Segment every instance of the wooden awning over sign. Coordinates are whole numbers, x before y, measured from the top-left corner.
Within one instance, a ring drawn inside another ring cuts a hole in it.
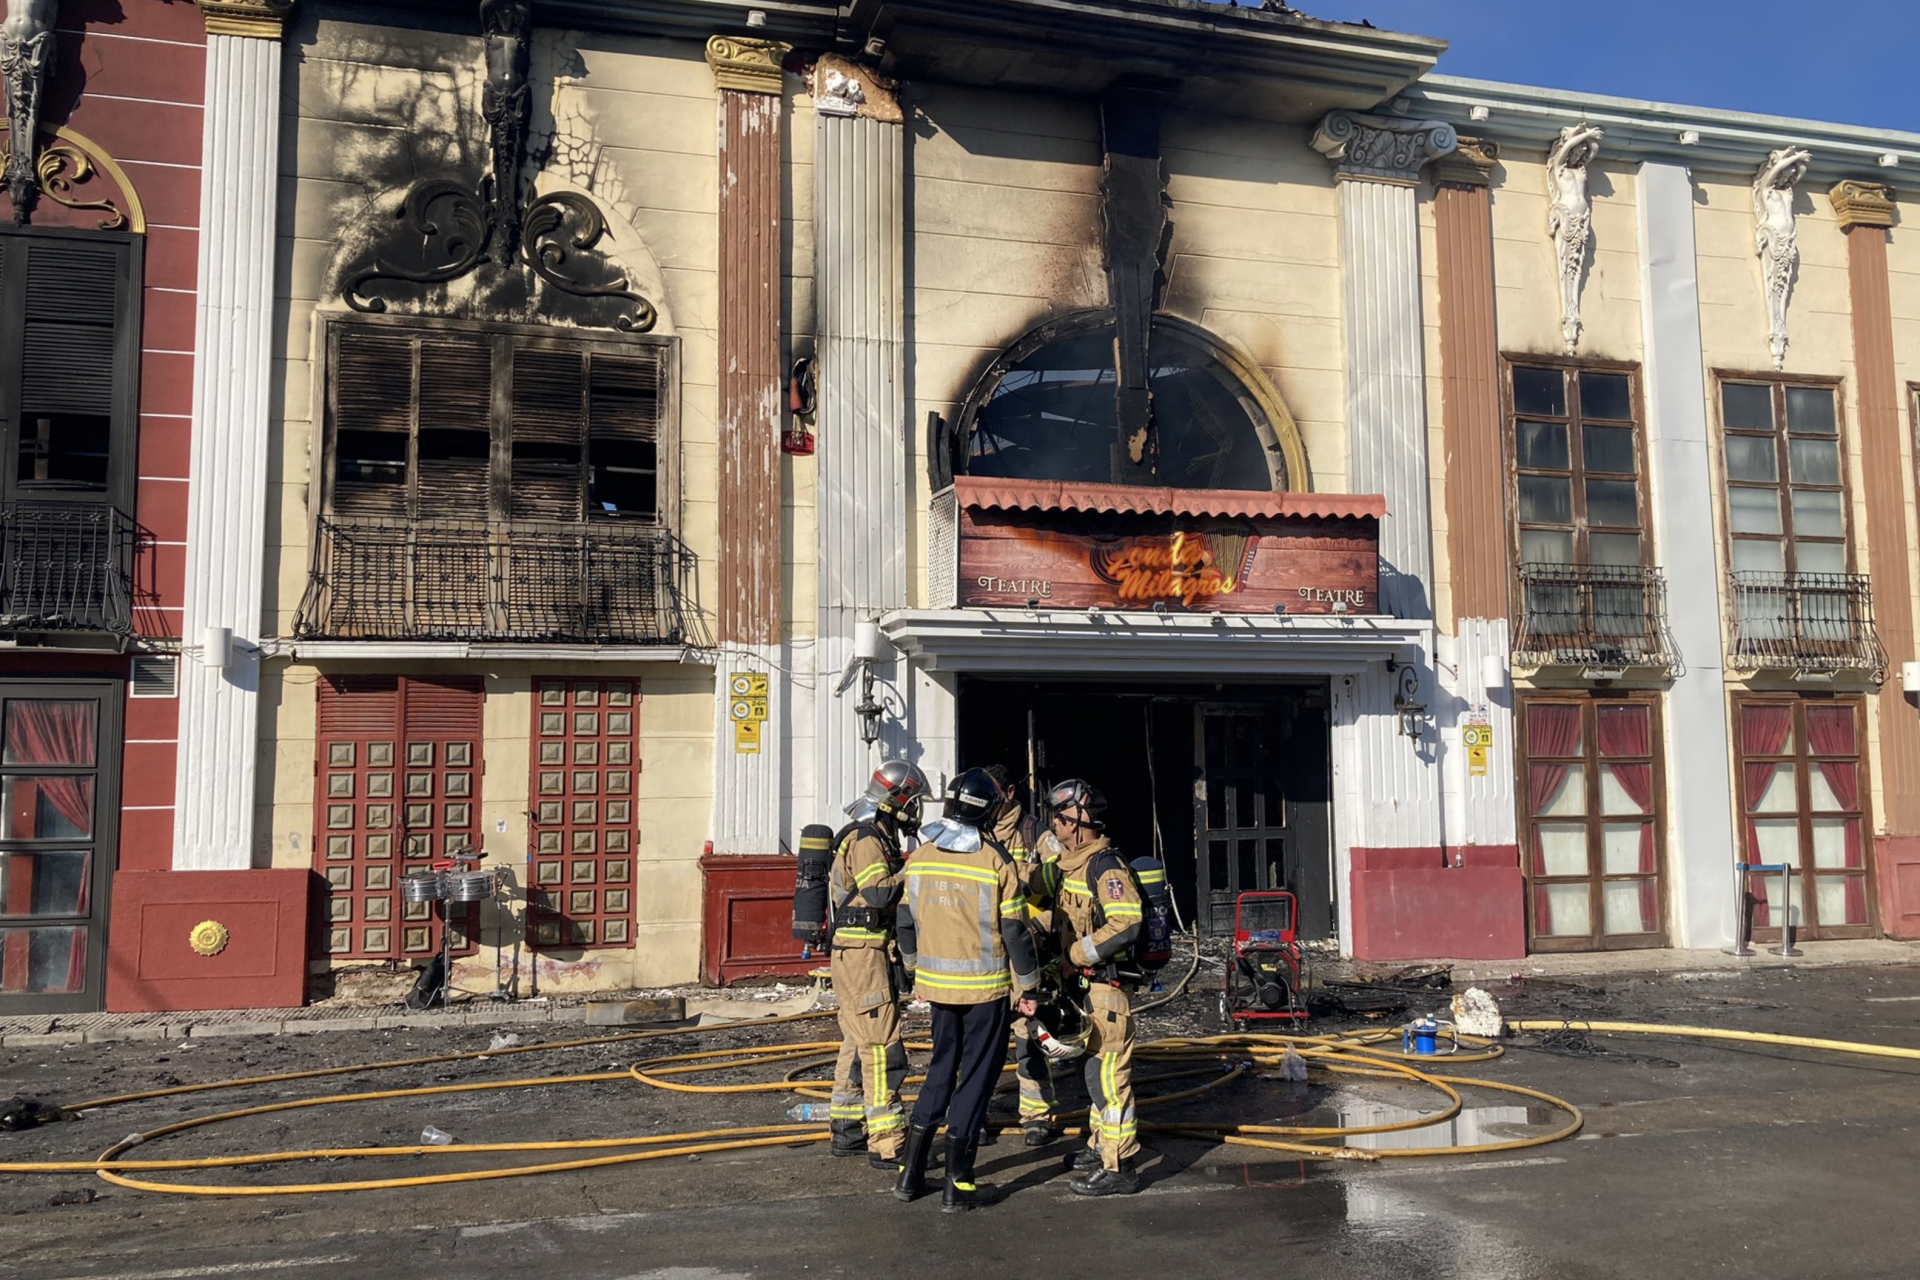
[[[1378,523],[1386,508],[1380,496],[1190,490],[958,477],[954,484],[959,519],[958,602],[970,606],[1022,605],[1033,599],[1054,608],[1149,610],[1157,603],[1169,609],[1199,612],[1376,613],[1378,609]]]

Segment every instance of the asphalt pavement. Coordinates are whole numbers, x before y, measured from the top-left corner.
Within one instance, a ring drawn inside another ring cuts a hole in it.
[[[1140,1196],[1085,1202],[1067,1191],[1066,1143],[1034,1152],[1009,1139],[982,1152],[980,1172],[1000,1201],[972,1215],[941,1215],[936,1198],[904,1206],[862,1161],[833,1161],[817,1148],[777,1148],[495,1182],[322,1196],[181,1198],[106,1186],[87,1176],[0,1176],[0,1276],[176,1280],[225,1275],[467,1277],[549,1272],[583,1280],[719,1280],[730,1277],[1166,1276],[1411,1277],[1471,1280],[1709,1277],[1911,1277],[1920,1272],[1903,1231],[1920,1188],[1915,1156],[1920,1063],[1660,1039],[1520,1037],[1503,1060],[1460,1071],[1562,1095],[1586,1110],[1586,1128],[1569,1142],[1492,1155],[1327,1164],[1166,1136],[1151,1137]],[[617,1080],[553,1088],[392,1099],[253,1117],[148,1144],[136,1154],[156,1157],[411,1142],[428,1122],[467,1142],[665,1132],[716,1124],[778,1123],[786,1094],[750,1094],[688,1100]],[[1920,968],[1545,979],[1507,990],[1504,1005],[1519,1014],[1693,1023],[1920,1047]],[[139,1087],[486,1046],[485,1033],[406,1030],[158,1045],[109,1044],[0,1050],[0,1098],[17,1091],[70,1099]],[[89,1156],[124,1133],[228,1107],[342,1091],[619,1069],[638,1056],[695,1047],[666,1041],[507,1057],[144,1103],[0,1139],[0,1161]],[[1283,1123],[1392,1118],[1434,1105],[1404,1085],[1242,1079],[1188,1105],[1189,1114]],[[1499,1140],[1547,1130],[1559,1118],[1507,1095],[1467,1090],[1468,1110],[1451,1124],[1373,1145]],[[159,1176],[261,1185],[369,1176],[368,1160]],[[827,1022],[704,1035],[699,1045],[831,1038]],[[381,1162],[383,1175],[482,1167],[503,1157],[459,1154]]]

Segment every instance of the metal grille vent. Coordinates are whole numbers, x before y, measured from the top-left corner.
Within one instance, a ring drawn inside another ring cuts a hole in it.
[[[178,691],[178,659],[171,655],[142,655],[132,658],[130,696],[137,698],[175,698]]]

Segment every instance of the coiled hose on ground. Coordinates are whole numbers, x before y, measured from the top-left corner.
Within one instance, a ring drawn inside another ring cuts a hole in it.
[[[0,1163],[0,1174],[92,1174],[118,1186],[164,1194],[200,1196],[283,1196],[448,1185],[597,1168],[744,1149],[809,1144],[829,1137],[825,1126],[810,1124],[746,1126],[616,1138],[294,1150],[190,1159],[127,1159],[127,1152],[167,1137],[239,1119],[317,1107],[452,1094],[632,1080],[646,1086],[685,1095],[780,1092],[825,1098],[828,1086],[800,1075],[832,1060],[839,1042],[816,1041],[676,1053],[642,1059],[626,1070],[335,1094],[222,1111],[131,1134],[93,1160]],[[1291,1052],[1325,1075],[1418,1084],[1446,1099],[1440,1110],[1389,1123],[1351,1126],[1261,1125],[1194,1119],[1142,1125],[1142,1129],[1319,1159],[1364,1161],[1500,1152],[1540,1146],[1572,1137],[1584,1124],[1580,1109],[1568,1101],[1525,1086],[1426,1071],[1434,1059],[1401,1053],[1396,1029],[1319,1035],[1247,1034],[1157,1040],[1138,1046],[1136,1084],[1153,1088],[1175,1080],[1199,1080],[1176,1091],[1140,1093],[1137,1104],[1142,1110],[1198,1096],[1260,1068],[1279,1067]],[[458,1154],[568,1152],[572,1158],[480,1170],[322,1183],[250,1185],[169,1182],[131,1175],[261,1166],[315,1160],[337,1161]],[[697,1028],[672,1028],[187,1085],[83,1101],[65,1109],[87,1113],[162,1098],[344,1075],[798,1022],[834,1015],[816,1012]],[[1460,1088],[1487,1089],[1532,1099],[1564,1112],[1565,1121],[1549,1132],[1492,1144],[1375,1150],[1339,1145],[1353,1138],[1431,1127],[1455,1117],[1464,1105]],[[1920,1050],[1751,1032],[1635,1023],[1527,1020],[1509,1024],[1516,1031],[1570,1030],[1721,1040],[1920,1060]],[[785,1065],[778,1079],[712,1084],[689,1080],[703,1073]],[[1485,1062],[1502,1055],[1498,1043],[1464,1036],[1450,1064]]]

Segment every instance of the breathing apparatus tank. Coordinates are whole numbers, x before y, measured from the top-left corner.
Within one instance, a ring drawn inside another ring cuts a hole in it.
[[[827,933],[828,881],[833,859],[834,829],[823,824],[810,824],[802,828],[792,909],[792,932],[795,939],[813,946],[824,945]]]

